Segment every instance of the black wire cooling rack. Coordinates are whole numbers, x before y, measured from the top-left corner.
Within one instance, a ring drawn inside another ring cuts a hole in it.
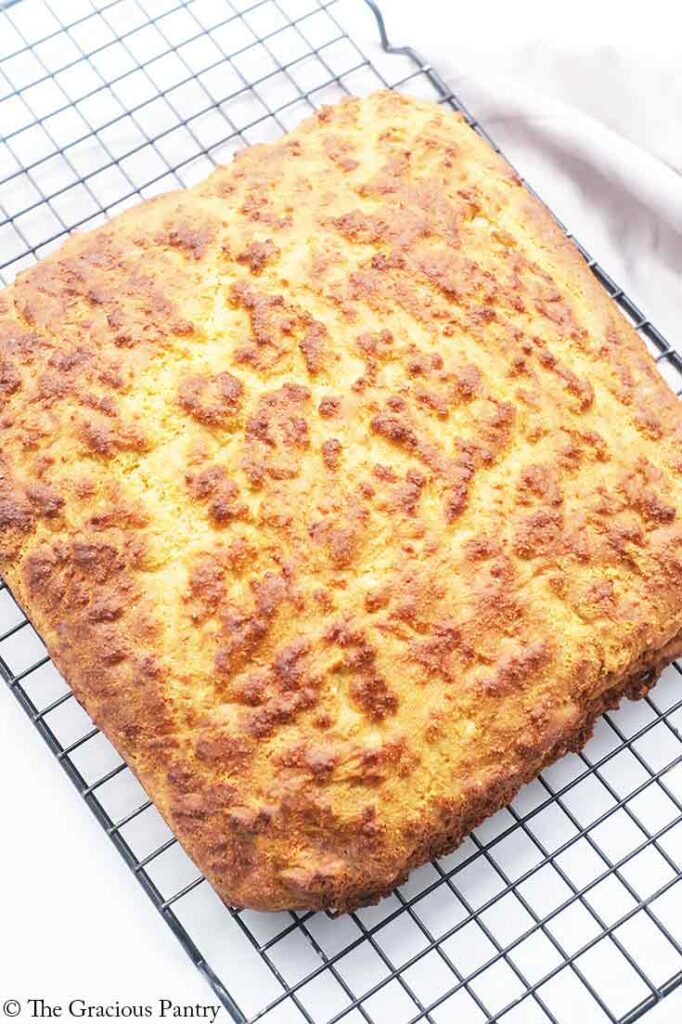
[[[377,906],[334,920],[323,914],[238,912],[225,907],[183,852],[125,764],[87,718],[8,590],[0,583],[0,672],[167,923],[236,1021],[402,1024],[497,1021],[515,1024],[634,1021],[682,981],[682,691],[678,666],[671,666],[647,699],[603,716],[583,753],[567,755],[467,839],[454,854],[414,872],[407,883]],[[144,196],[196,181],[242,145],[275,137],[322,103],[387,85],[463,109],[440,76],[410,47],[392,48],[375,3],[359,0],[94,0],[13,0],[0,6],[0,271],[6,280],[55,247],[72,228],[91,226]],[[682,365],[677,354],[583,249],[590,267],[643,337],[675,390],[682,384]],[[347,27],[372,14],[382,47],[370,60]],[[476,131],[485,131],[464,111]]]

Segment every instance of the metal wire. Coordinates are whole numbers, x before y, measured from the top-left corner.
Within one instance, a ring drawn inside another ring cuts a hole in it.
[[[682,982],[682,701],[674,688],[682,669],[673,666],[647,699],[604,716],[585,752],[565,758],[522,791],[512,805],[479,828],[452,856],[418,870],[388,901],[337,920],[313,913],[258,914],[224,907],[181,849],[128,769],[76,702],[4,583],[0,582],[0,673],[160,913],[235,1021],[413,1023],[452,1021],[559,1022],[633,1022]],[[65,11],[56,0],[0,0],[0,273],[7,279],[58,244],[64,235],[161,189],[190,183],[242,145],[279,134],[321,103],[381,86],[417,93],[462,111],[474,129],[491,141],[434,69],[410,46],[393,47],[375,0],[367,0],[384,53],[372,61],[345,28],[350,6],[356,16],[361,0],[81,0]],[[676,391],[682,389],[682,359],[596,262],[579,246],[590,268],[642,336]]]

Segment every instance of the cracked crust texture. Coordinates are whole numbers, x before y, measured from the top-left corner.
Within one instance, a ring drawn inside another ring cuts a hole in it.
[[[0,567],[81,701],[128,761],[192,857],[228,903],[258,908],[348,908],[379,898],[425,858],[448,850],[552,758],[586,739],[596,714],[626,694],[641,693],[678,650],[682,620],[682,423],[679,407],[640,341],[540,204],[523,188],[513,171],[454,113],[397,94],[381,93],[326,109],[274,144],[253,146],[194,188],[153,199],[84,234],[20,276],[0,297]]]

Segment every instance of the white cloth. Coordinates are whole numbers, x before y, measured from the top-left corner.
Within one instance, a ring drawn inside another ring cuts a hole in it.
[[[563,5],[542,0],[468,0],[383,0],[382,6],[392,42],[413,44],[439,71],[531,185],[618,284],[622,286],[675,347],[682,347],[682,20],[677,0],[647,0],[646,4],[617,0],[573,0]],[[373,27],[368,21],[365,31],[369,47]]]

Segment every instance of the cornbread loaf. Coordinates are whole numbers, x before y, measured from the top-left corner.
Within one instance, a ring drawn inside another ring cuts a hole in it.
[[[351,908],[387,894],[413,866],[449,850],[553,758],[585,742],[600,711],[648,689],[660,668],[682,650],[682,416],[644,346],[542,206],[461,116],[426,102],[383,91],[324,110],[274,144],[252,146],[194,188],[157,197],[70,241],[19,278],[0,298],[0,568],[80,700],[131,766],[185,847],[227,903],[257,908]]]

